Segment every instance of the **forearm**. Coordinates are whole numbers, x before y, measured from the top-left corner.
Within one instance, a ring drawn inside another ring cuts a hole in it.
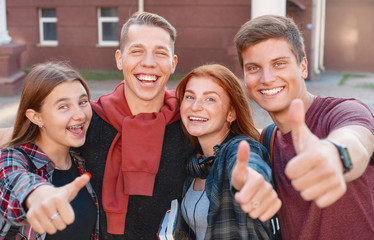
[[[348,126],[334,131],[329,134],[328,139],[332,139],[336,142],[346,146],[350,155],[352,162],[353,167],[351,171],[350,171],[344,175],[345,181],[348,182],[352,181],[360,177],[365,171],[368,165],[374,150],[374,136],[367,128],[360,126]]]

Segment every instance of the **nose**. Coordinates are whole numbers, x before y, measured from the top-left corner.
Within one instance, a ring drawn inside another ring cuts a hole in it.
[[[74,107],[72,118],[75,120],[81,120],[85,119],[86,115],[84,110],[80,107],[82,106],[77,105],[79,106]]]
[[[203,104],[201,99],[197,98],[196,98],[194,102],[192,104],[191,109],[194,111],[198,111],[202,109],[203,109]]]
[[[263,73],[261,78],[261,82],[264,83],[269,83],[275,81],[276,79],[274,72],[273,73],[272,69],[268,68],[263,68]]]
[[[142,60],[141,65],[145,67],[154,67],[156,66],[156,62],[154,56],[152,52],[147,52],[144,56]]]

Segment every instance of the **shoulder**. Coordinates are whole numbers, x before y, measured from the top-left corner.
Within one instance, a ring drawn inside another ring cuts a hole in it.
[[[236,136],[232,138],[229,141],[224,144],[223,148],[224,148],[230,151],[234,151],[236,152],[239,145],[242,140],[247,141],[250,146],[251,151],[255,151],[254,152],[262,155],[263,154],[267,152],[267,151],[264,146],[257,141],[249,137],[245,136]]]
[[[313,103],[309,110],[307,111],[306,118],[307,125],[312,129],[320,129],[326,133],[339,128],[352,125],[357,125],[365,127],[374,133],[374,118],[373,114],[367,105],[356,99],[350,98],[345,98],[323,97],[318,96]]]

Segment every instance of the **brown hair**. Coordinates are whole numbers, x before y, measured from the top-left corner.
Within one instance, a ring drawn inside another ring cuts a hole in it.
[[[176,89],[176,94],[179,104],[182,102],[185,92],[187,84],[192,77],[210,77],[216,80],[217,83],[225,90],[229,97],[231,106],[235,111],[236,115],[236,119],[231,126],[231,132],[237,135],[244,135],[252,138],[255,140],[259,140],[259,134],[254,125],[248,96],[242,82],[227,68],[218,64],[206,64],[208,65],[203,65],[194,69],[181,80]],[[190,135],[183,125],[183,129],[191,141],[191,142],[194,147],[198,146],[197,138]]]
[[[163,29],[169,33],[171,40],[171,45],[173,53],[174,51],[174,45],[176,38],[176,31],[175,29],[167,20],[160,16],[156,14],[145,12],[137,12],[132,15],[122,27],[120,41],[120,49],[122,53],[123,51],[125,43],[126,45],[128,33],[129,28],[133,25],[147,25],[155,27],[158,27]]]
[[[89,98],[90,95],[88,87],[86,83],[79,73],[72,68],[68,63],[62,62],[47,62],[45,63],[35,65],[28,74],[22,91],[19,107],[17,113],[11,141],[6,145],[12,147],[17,146],[22,144],[34,142],[37,137],[40,133],[39,127],[31,122],[25,115],[27,109],[32,109],[39,113],[45,99],[56,86],[64,82],[68,82],[78,80],[85,89]]]
[[[234,39],[240,64],[243,69],[243,65],[242,52],[244,51],[249,47],[261,42],[271,39],[282,39],[286,40],[289,44],[292,51],[296,57],[299,64],[306,55],[305,50],[304,41],[302,35],[294,21],[290,18],[286,17],[271,15],[265,15],[253,19],[243,24]]]

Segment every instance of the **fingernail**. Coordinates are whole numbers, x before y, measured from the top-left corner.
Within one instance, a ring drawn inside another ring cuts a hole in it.
[[[85,172],[84,175],[87,175],[91,180],[91,174],[89,172]]]

